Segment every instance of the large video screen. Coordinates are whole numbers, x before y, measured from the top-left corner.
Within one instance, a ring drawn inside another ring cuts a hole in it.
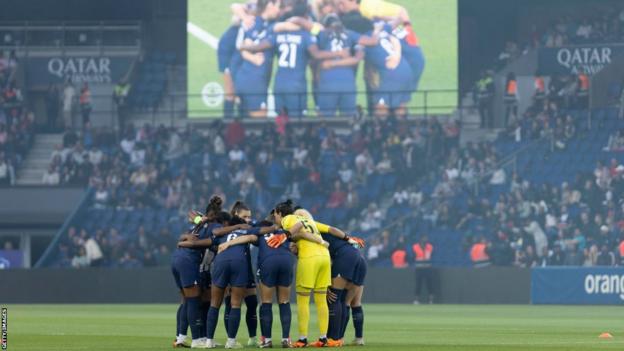
[[[411,100],[406,104],[411,114],[423,114],[426,104],[428,113],[447,113],[452,111],[457,103],[458,65],[457,0],[394,0],[386,2],[402,6],[407,10],[413,32],[416,36],[424,59],[424,67],[418,67],[421,71],[418,86],[411,92]],[[223,118],[223,108],[225,87],[223,73],[220,72],[217,54],[220,39],[233,22],[232,4],[240,2],[229,0],[188,0],[187,44],[188,50],[188,118]],[[275,116],[274,106],[275,100],[272,94],[279,55],[275,54],[273,60],[273,68],[268,87],[267,102],[268,116]],[[360,62],[356,77],[357,103],[366,106],[364,65]],[[307,81],[306,116],[315,116],[315,103],[312,73],[307,69]],[[362,4],[370,0],[362,0]]]

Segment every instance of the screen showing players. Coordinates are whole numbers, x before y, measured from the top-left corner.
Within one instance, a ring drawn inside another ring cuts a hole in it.
[[[458,55],[457,0],[362,0],[359,4],[352,0],[310,0],[307,7],[296,0],[238,2],[229,0],[188,0],[187,40],[188,44],[188,114],[190,118],[253,117],[274,117],[281,112],[297,117],[350,115],[358,104],[372,113],[378,108],[404,109],[414,114],[451,112],[457,104]],[[321,57],[315,57],[310,46],[315,46]],[[237,13],[244,13],[246,19],[242,24]],[[314,26],[315,21],[323,26]]]

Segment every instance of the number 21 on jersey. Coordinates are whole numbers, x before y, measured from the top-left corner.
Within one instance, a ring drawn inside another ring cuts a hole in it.
[[[278,66],[286,68],[293,68],[296,66],[297,54],[297,45],[294,43],[283,43],[279,45],[279,55]]]

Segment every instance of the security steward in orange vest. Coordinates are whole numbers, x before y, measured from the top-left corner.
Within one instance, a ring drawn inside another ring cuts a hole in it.
[[[419,304],[423,288],[426,286],[426,290],[428,295],[428,303],[432,305],[434,298],[434,271],[431,262],[431,258],[433,251],[433,246],[429,241],[427,236],[423,234],[418,243],[415,243],[412,247],[416,270],[415,276],[416,280],[414,304]]]
[[[515,120],[517,118],[518,108],[518,89],[516,77],[514,73],[510,72],[507,76],[507,80],[505,86],[504,102],[505,108],[505,114],[504,127],[508,127],[507,126],[512,116]]]
[[[544,77],[538,74],[537,74],[534,79],[534,102],[537,106],[541,106],[546,96],[546,90]]]
[[[475,267],[484,267],[490,265],[490,260],[489,256],[487,252],[487,240],[482,236],[479,241],[474,243],[471,248],[470,253],[470,257],[472,262]]]
[[[590,80],[587,74],[580,72],[577,78],[577,83],[578,85],[576,97],[577,103],[577,109],[587,109],[589,102],[589,96]]]

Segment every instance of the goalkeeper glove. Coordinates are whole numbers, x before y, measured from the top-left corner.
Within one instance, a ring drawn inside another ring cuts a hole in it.
[[[359,248],[364,248],[365,246],[365,242],[362,238],[346,235],[344,239],[346,241],[350,244]]]
[[[274,234],[268,238],[267,241],[267,245],[272,248],[277,248],[280,246],[285,242],[286,242],[287,238],[286,234]]]

